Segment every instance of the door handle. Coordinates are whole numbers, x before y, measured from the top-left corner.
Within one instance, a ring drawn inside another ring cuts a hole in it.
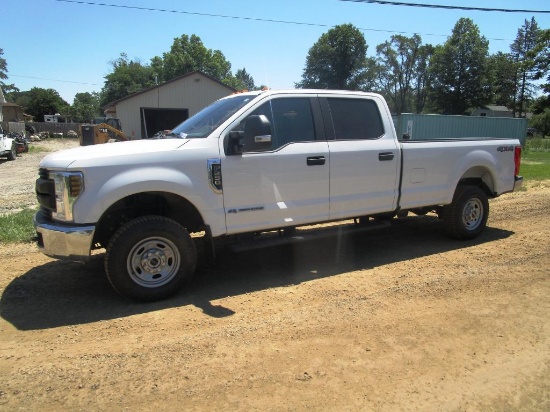
[[[382,152],[384,153],[379,153],[378,158],[379,156],[379,161],[389,161],[393,160],[395,155],[394,154],[393,152]]]
[[[325,157],[323,156],[315,156],[311,157],[307,157],[307,164],[308,166],[323,165],[325,164]]]

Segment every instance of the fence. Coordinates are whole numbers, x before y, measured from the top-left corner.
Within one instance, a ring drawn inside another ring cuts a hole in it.
[[[81,123],[75,123],[31,122],[24,123],[22,122],[2,122],[2,127],[5,131],[21,133],[25,132],[25,126],[27,125],[32,126],[37,134],[41,132],[47,132],[51,136],[56,136],[67,137],[67,133],[70,131],[75,131],[80,138],[80,129]],[[28,131],[25,135],[29,135]]]

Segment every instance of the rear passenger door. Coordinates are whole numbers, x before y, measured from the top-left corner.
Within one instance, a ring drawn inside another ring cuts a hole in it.
[[[395,210],[397,205],[399,181],[400,151],[392,132],[389,113],[380,113],[386,106],[378,96],[367,97],[350,95],[345,97],[333,97],[327,96],[320,99],[325,121],[325,126],[330,152],[330,219],[348,218]]]

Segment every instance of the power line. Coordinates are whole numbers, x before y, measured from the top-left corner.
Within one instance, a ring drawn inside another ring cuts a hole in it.
[[[449,10],[460,10],[473,11],[494,12],[519,13],[550,13],[550,10],[536,10],[514,9],[481,8],[481,7],[456,6],[442,5],[437,5],[417,3],[408,3],[395,1],[377,0],[338,0],[341,1],[353,2],[362,3],[374,3],[383,5],[404,6],[415,7],[444,9]]]
[[[322,27],[331,28],[336,27],[333,25],[314,23],[293,21],[269,19],[240,16],[225,15],[209,13],[203,13],[177,10],[161,9],[155,8],[134,6],[111,4],[77,0],[53,0],[58,2],[106,7],[154,12],[161,12],[179,14],[193,15],[207,17],[213,17],[253,21],[274,23],[298,25],[317,27]],[[376,32],[396,34],[418,34],[426,36],[443,37],[448,37],[448,34],[441,34],[413,32],[400,31],[380,29],[366,28],[357,27],[359,30],[369,32]],[[510,41],[510,39],[494,38],[488,38],[489,40],[500,41]]]
[[[25,78],[41,80],[46,80],[51,81],[68,83],[86,85],[98,86],[100,84],[84,82],[71,81],[67,80],[53,79],[39,77],[29,76],[11,74],[10,73],[8,77],[14,77]]]

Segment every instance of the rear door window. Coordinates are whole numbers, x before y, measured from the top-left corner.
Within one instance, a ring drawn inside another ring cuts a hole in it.
[[[344,98],[327,98],[327,100],[332,120],[332,127],[335,141],[336,140],[377,139],[384,135],[384,129],[380,114],[376,102],[370,99]]]

